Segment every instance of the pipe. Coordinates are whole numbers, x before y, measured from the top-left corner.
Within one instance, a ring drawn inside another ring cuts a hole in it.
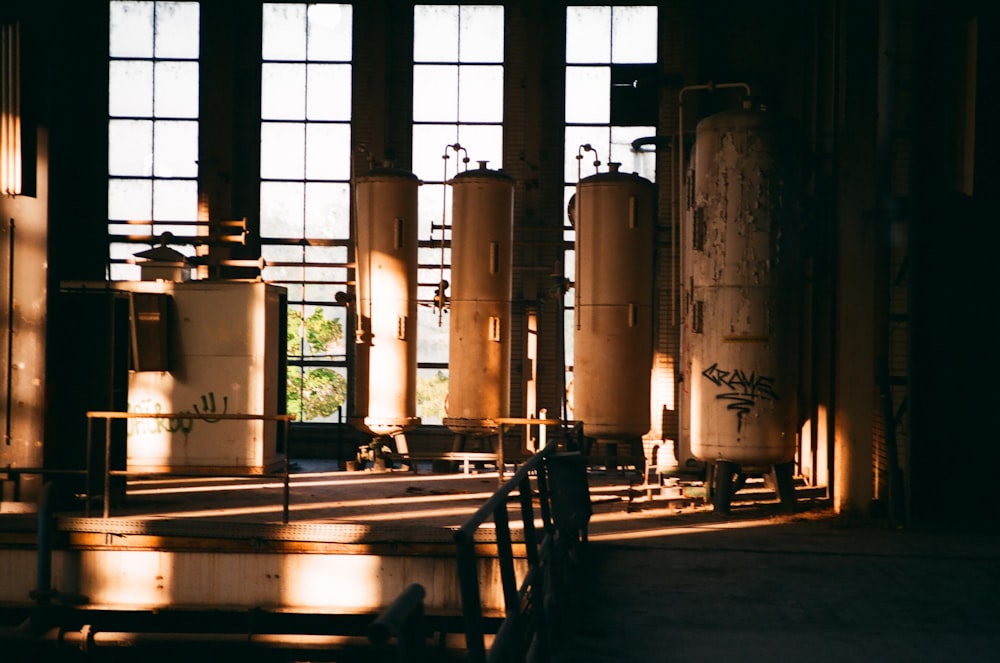
[[[8,334],[7,350],[6,383],[5,434],[4,438],[5,445],[10,446],[12,439],[12,382],[14,331],[14,265],[15,243],[15,224],[14,219],[10,217],[9,222],[10,232],[9,237],[8,296],[7,317],[8,323],[7,336]]]
[[[50,480],[44,484],[38,501],[37,520],[37,555],[36,588],[31,594],[37,605],[49,605],[54,594],[52,588],[51,576],[52,562],[52,537],[51,532],[53,523],[52,510],[52,503],[53,484]]]

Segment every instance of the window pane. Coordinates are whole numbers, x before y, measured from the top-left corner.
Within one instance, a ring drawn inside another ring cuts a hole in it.
[[[414,172],[421,180],[430,181],[443,181],[447,167],[448,177],[453,176],[460,165],[461,155],[457,155],[447,147],[454,144],[458,141],[458,134],[456,125],[414,125],[413,130],[413,153],[412,160]],[[450,157],[446,161],[443,157],[446,153]]]
[[[197,219],[197,185],[195,181],[175,181],[153,180],[153,218],[168,220],[192,220]],[[190,227],[175,229],[175,233],[193,234]],[[157,225],[157,231],[162,230]]]
[[[154,177],[185,177],[196,178],[198,173],[198,123],[189,121],[157,121],[154,128]]]
[[[421,419],[422,425],[440,425],[445,415],[444,407],[448,389],[448,369],[425,368],[417,370],[417,414]]]
[[[498,125],[459,125],[459,143],[466,148],[471,161],[468,167],[473,168],[478,167],[477,161],[487,161],[487,167],[497,169],[502,168],[502,127]],[[462,165],[462,170],[466,169]]]
[[[152,219],[152,184],[150,180],[141,179],[114,179],[109,182],[108,201],[110,219],[127,220],[147,220]]]
[[[441,231],[439,227],[444,219],[450,220],[451,187],[440,184],[429,184],[425,183],[418,188],[418,240],[439,242],[441,238]],[[438,260],[436,256],[432,263],[437,264]]]
[[[261,237],[288,238],[298,238],[303,236],[304,223],[303,218],[303,195],[304,184],[295,182],[261,182]]]
[[[153,57],[153,2],[110,2],[110,25],[109,54],[113,57]]]
[[[195,59],[199,57],[199,39],[200,11],[198,2],[155,2],[155,58],[176,58]]]
[[[153,125],[152,121],[144,120],[110,120],[109,125],[109,171],[111,175],[128,176],[148,176],[152,174]]]
[[[309,64],[307,68],[307,101],[306,118],[312,120],[332,120],[348,121],[351,116],[351,67],[347,65],[325,65]]]
[[[459,39],[460,51],[458,59],[462,63],[479,62],[503,62],[504,8],[500,6],[463,6],[459,8],[460,14],[460,28]]]
[[[303,179],[304,175],[305,143],[305,125],[297,124],[262,123],[261,132],[261,174],[262,178],[285,179]]]
[[[298,421],[325,422],[338,422],[342,414],[341,409],[345,401],[347,384],[344,369],[336,367],[308,367],[288,366],[287,402],[288,412],[296,415]]]
[[[348,183],[308,183],[306,187],[305,222],[305,236],[310,237],[336,239],[347,239],[350,235],[350,188]]]
[[[152,115],[153,68],[151,62],[141,61],[111,61],[109,69],[109,115],[120,117],[148,117]]]
[[[262,277],[267,281],[282,281],[299,280],[301,276],[301,268],[295,265],[302,262],[304,253],[303,247],[292,246],[263,245],[260,253],[265,262],[265,266],[262,272]]]
[[[337,179],[348,180],[350,176],[350,128],[348,124],[306,124],[306,178],[311,179]]]
[[[479,66],[471,67],[465,66],[458,69],[459,113],[458,119],[462,122],[502,122],[503,116],[503,66]]]
[[[262,68],[262,103],[261,118],[267,120],[272,119],[276,120],[281,119],[301,120],[305,118],[306,81],[305,72],[305,66],[300,64],[285,64],[263,63]]]
[[[632,147],[632,142],[638,138],[657,135],[654,127],[611,127],[611,152],[609,160],[620,163],[622,172],[630,173],[635,172],[649,180],[655,182],[655,151],[649,151],[635,152]]]
[[[454,62],[458,60],[458,43],[459,27],[457,6],[416,5],[414,9],[414,62]]]
[[[263,8],[262,57],[266,60],[290,60],[301,61],[305,59],[306,32],[306,9],[304,4],[275,4],[265,3]]]
[[[308,6],[308,60],[349,61],[352,55],[352,6],[345,4],[317,4]]]
[[[567,126],[565,130],[566,152],[565,170],[566,182],[574,183],[580,178],[589,176],[597,172],[593,161],[600,160],[602,170],[606,170],[606,164],[610,157],[609,152],[610,130],[609,126]],[[590,144],[597,151],[583,151],[580,146]],[[577,155],[583,157],[578,160]]]
[[[428,363],[448,363],[448,338],[450,321],[447,313],[442,314],[439,327],[438,312],[434,307],[420,306],[418,310],[418,335],[420,350],[420,361]]]
[[[566,63],[609,63],[611,52],[611,7],[567,7],[566,45]]]
[[[419,65],[414,67],[414,89],[413,118],[415,122],[429,121],[453,122],[458,120],[457,112],[458,82],[458,66],[439,66]]]
[[[610,67],[566,67],[566,123],[608,123],[610,119],[610,89],[611,71]]]
[[[617,64],[634,63],[650,63],[657,62],[657,6],[629,6],[627,7],[613,7],[612,12],[612,62]]]
[[[199,71],[197,62],[156,62],[155,69],[154,113],[157,117],[198,118],[199,90],[198,92]]]

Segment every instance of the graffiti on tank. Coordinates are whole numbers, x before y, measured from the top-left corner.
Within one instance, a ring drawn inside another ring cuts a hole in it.
[[[728,401],[727,409],[737,412],[737,430],[741,431],[744,416],[761,400],[778,401],[779,398],[774,388],[775,379],[768,376],[759,376],[752,372],[748,374],[740,369],[728,370],[720,369],[715,363],[701,373],[716,386],[729,389],[729,391],[716,395],[716,399]]]
[[[141,435],[150,435],[164,433],[181,433],[185,435],[189,434],[194,424],[193,418],[183,416],[165,417],[154,418],[129,419],[128,435],[132,436]],[[147,400],[136,403],[130,403],[127,410],[131,413],[148,414],[163,414],[163,407],[161,403]]]
[[[200,396],[201,409],[197,402],[193,406],[195,413],[199,415],[201,419],[209,423],[215,423],[221,420],[218,418],[211,418],[205,415],[214,414],[226,414],[228,409],[228,396],[224,396],[222,400],[223,406],[221,413],[217,411],[216,401],[214,392],[208,392],[210,393]]]
[[[218,411],[217,401],[214,392],[209,392],[199,397],[192,406],[194,414],[179,413],[174,416],[166,416],[154,418],[145,418],[129,419],[128,433],[130,436],[159,434],[164,433],[179,433],[187,435],[192,431],[196,420],[202,421],[213,424],[218,422],[222,419],[211,415],[227,414],[228,407],[228,396],[222,397],[222,411]],[[128,411],[132,413],[147,414],[174,414],[164,412],[162,403],[148,399],[129,404]]]

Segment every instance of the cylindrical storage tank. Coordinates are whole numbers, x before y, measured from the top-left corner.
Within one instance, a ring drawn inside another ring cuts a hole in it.
[[[513,210],[514,180],[506,173],[486,168],[485,162],[479,162],[479,168],[462,172],[452,179],[451,264],[449,381],[446,418],[442,421],[450,430],[467,435],[490,435],[498,429],[495,419],[509,416],[511,329]]]
[[[683,339],[688,426],[692,454],[705,461],[725,461],[746,467],[764,467],[790,462],[795,455],[798,381],[798,326],[796,312],[798,280],[794,244],[797,228],[795,196],[785,167],[788,156],[783,125],[767,112],[750,108],[720,112],[704,119],[697,125],[694,158],[693,200],[686,216]]]
[[[421,421],[416,415],[417,323],[417,191],[420,181],[411,173],[383,166],[355,179],[357,226],[356,286],[359,327],[356,331],[356,353],[355,418],[351,423],[357,428],[377,436],[393,436],[418,425]]]
[[[617,171],[619,164],[610,163],[608,172],[590,176],[578,181],[575,198],[576,238],[575,322],[573,361],[573,409],[575,418],[582,421],[584,434],[597,439],[627,439],[642,436],[650,430],[650,388],[653,340],[652,322],[655,202],[655,186],[646,178]]]

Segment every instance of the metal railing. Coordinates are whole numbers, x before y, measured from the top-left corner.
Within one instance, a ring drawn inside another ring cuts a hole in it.
[[[91,490],[89,466],[93,441],[93,420],[104,419],[105,425],[103,503],[103,517],[107,519],[110,515],[111,481],[112,476],[159,476],[168,477],[197,476],[201,477],[220,476],[234,476],[256,478],[275,478],[283,480],[283,523],[289,523],[290,491],[290,453],[288,432],[290,423],[295,419],[295,415],[282,414],[274,415],[242,414],[202,414],[188,412],[178,413],[146,413],[111,411],[87,411],[87,460],[88,464],[86,492],[86,509],[89,516]],[[121,470],[111,470],[111,421],[120,419],[181,419],[215,421],[222,420],[248,420],[277,421],[281,430],[283,455],[283,470],[277,473],[253,473],[249,472],[229,473],[218,471],[192,472],[172,471],[156,472]]]
[[[558,594],[567,573],[558,567],[569,559],[569,549],[586,541],[586,531],[591,511],[585,464],[579,452],[559,452],[555,443],[550,443],[529,459],[455,533],[458,575],[468,658],[473,663],[502,660],[525,661],[535,658],[547,647],[559,602]],[[489,520],[494,522],[496,534],[496,545],[502,588],[504,615],[487,654],[485,643],[485,631],[476,548],[474,539],[477,529]],[[516,490],[523,526],[523,544],[528,565],[521,584],[517,585],[508,504]],[[541,525],[536,527],[535,507],[536,497]]]

